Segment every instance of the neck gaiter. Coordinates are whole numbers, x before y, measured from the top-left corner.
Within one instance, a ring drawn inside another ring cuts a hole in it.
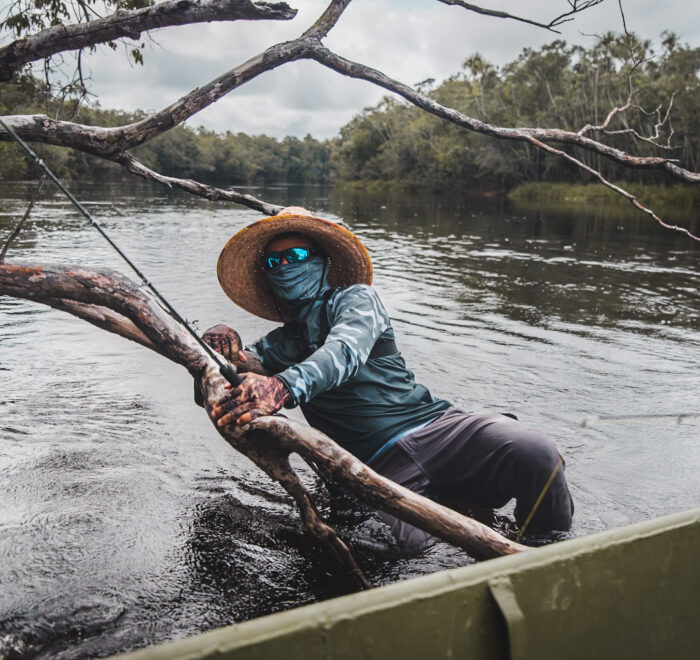
[[[266,272],[268,282],[279,304],[297,321],[301,323],[311,310],[318,298],[328,287],[326,279],[327,271],[324,258],[320,256],[313,256],[308,260],[303,262],[283,264],[272,270]]]

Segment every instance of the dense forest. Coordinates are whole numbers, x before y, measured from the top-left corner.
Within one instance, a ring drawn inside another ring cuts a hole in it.
[[[583,173],[525,143],[503,142],[466,131],[402,101],[388,97],[354,117],[333,140],[319,141],[312,137],[275,139],[264,135],[222,134],[181,125],[133,152],[149,167],[170,176],[189,177],[219,185],[250,185],[274,182],[377,181],[436,189],[507,190],[521,183],[545,180],[555,182],[586,181]],[[671,121],[662,125],[659,144],[672,144],[671,154],[687,167],[696,171],[700,166],[700,49],[681,45],[674,34],[663,33],[661,52],[653,53],[650,43],[611,33],[603,36],[589,50],[557,40],[537,50],[525,49],[517,59],[498,69],[476,53],[466,60],[462,71],[439,84],[426,80],[420,88],[431,97],[466,114],[503,126],[550,126],[578,130],[588,123],[601,124],[610,110],[627,102],[629,79],[635,91],[632,107],[612,120],[611,131],[633,129],[642,135],[654,135],[655,127],[673,98]],[[40,81],[24,74],[1,86],[0,109],[1,114],[46,113],[66,119],[74,113],[73,104],[55,99]],[[59,175],[66,178],[105,178],[125,176],[111,164],[73,151],[37,145],[37,149]],[[33,178],[33,168],[13,144],[0,144],[0,179]],[[577,156],[611,179],[644,182],[643,172],[622,168],[591,154],[576,152]],[[79,122],[115,126],[145,115],[85,107],[79,111]],[[670,153],[626,132],[606,137],[609,143],[645,155]]]
[[[556,40],[538,51],[527,49],[514,61],[498,69],[476,54],[465,61],[463,71],[431,89],[430,97],[465,114],[503,126],[554,126],[576,131],[589,123],[601,125],[612,108],[625,104],[628,93],[628,78],[635,61],[643,60],[633,72],[634,103],[649,113],[662,104],[661,119],[674,92],[672,119],[672,155],[694,171],[700,163],[700,50],[681,46],[674,35],[663,34],[663,51],[651,59],[649,42],[630,48],[629,37],[607,34],[588,50]],[[375,108],[367,109],[343,128],[333,146],[333,167],[339,178],[349,180],[387,180],[440,189],[469,188],[504,190],[527,181],[585,181],[587,177],[579,170],[527,144],[501,141],[471,133],[404,103],[387,98]],[[653,135],[657,116],[632,107],[622,116],[618,115],[609,126],[614,130],[633,128],[645,135]],[[642,172],[623,168],[581,150],[576,156],[612,179],[642,181]],[[665,155],[669,152],[624,134],[605,138],[608,143],[645,155]],[[662,144],[667,143],[669,125],[663,127]]]
[[[134,154],[149,167],[161,173],[181,178],[192,178],[218,185],[249,185],[276,182],[303,183],[324,181],[330,178],[330,145],[308,136],[302,139],[290,136],[280,140],[263,135],[257,136],[228,132],[221,134],[201,128],[195,129],[181,125],[135,149]],[[26,74],[20,74],[11,82],[0,86],[0,114],[44,114],[65,119],[74,117],[74,104],[48,97],[45,84]],[[118,165],[72,150],[36,144],[31,146],[62,179],[111,179],[129,177]],[[0,143],[0,180],[16,180],[36,177],[35,167],[13,143]],[[131,113],[82,106],[75,121],[90,125],[116,126],[139,120],[147,115],[141,112]]]

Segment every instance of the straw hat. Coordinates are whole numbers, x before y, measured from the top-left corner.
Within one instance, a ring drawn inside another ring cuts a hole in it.
[[[220,254],[217,265],[218,279],[225,293],[239,306],[257,316],[274,321],[282,321],[271,289],[266,279],[262,257],[265,246],[277,235],[292,232],[302,234],[315,242],[322,249],[329,261],[327,281],[332,288],[344,287],[359,283],[372,284],[372,267],[370,257],[363,243],[350,231],[334,222],[315,217],[308,211],[300,207],[288,207],[275,216],[262,219],[251,224],[238,231],[227,243]]]

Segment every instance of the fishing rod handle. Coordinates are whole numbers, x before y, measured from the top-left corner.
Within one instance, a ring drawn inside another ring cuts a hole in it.
[[[229,383],[235,387],[239,386],[243,382],[241,378],[237,373],[231,364],[220,364],[220,372]]]

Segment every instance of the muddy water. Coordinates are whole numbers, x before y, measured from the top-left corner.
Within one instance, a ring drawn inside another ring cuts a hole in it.
[[[140,347],[37,304],[2,297],[0,313],[0,656],[80,658],[106,655],[343,594],[352,588],[325,553],[307,544],[288,499],[253,466],[223,443],[191,399],[191,382],[182,369]],[[641,418],[621,421],[595,420],[594,416],[700,413],[700,308],[697,246],[636,217],[606,219],[604,209],[517,210],[497,201],[487,204],[445,197],[365,196],[315,188],[279,188],[251,191],[272,201],[305,205],[347,221],[366,243],[374,259],[377,287],[393,320],[400,348],[419,379],[440,395],[469,410],[513,411],[525,422],[545,429],[563,452],[577,509],[573,534],[581,535],[691,507],[700,503],[700,419]],[[221,321],[237,327],[246,339],[256,338],[273,326],[240,312],[218,289],[215,261],[226,238],[259,215],[144,186],[84,186],[72,186],[104,226],[185,317],[202,330]],[[371,515],[348,505],[333,506],[312,473],[299,466],[325,512],[358,550],[360,561],[375,585],[469,563],[466,554],[442,544],[411,560],[393,555],[384,529]],[[116,256],[59,195],[48,192],[10,254],[10,259],[124,268]],[[27,203],[28,185],[0,186],[0,237],[6,237]],[[495,523],[507,529],[508,506]]]

